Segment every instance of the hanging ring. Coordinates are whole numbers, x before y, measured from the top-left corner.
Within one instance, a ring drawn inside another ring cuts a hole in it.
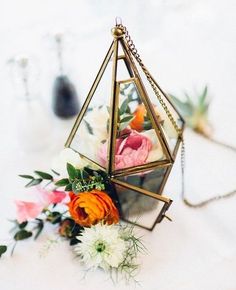
[[[117,16],[115,19],[116,26],[118,26],[122,25],[122,21],[121,17]]]

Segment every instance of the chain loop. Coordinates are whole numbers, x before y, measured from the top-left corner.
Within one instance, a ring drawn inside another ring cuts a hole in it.
[[[184,139],[182,139],[181,156],[181,196],[182,200],[188,207],[197,208],[201,208],[215,201],[223,199],[228,198],[236,194],[236,190],[231,191],[220,195],[217,195],[205,200],[198,203],[193,203],[188,200],[185,195],[185,160],[186,152]],[[215,143],[222,146],[234,151],[235,152],[236,152],[236,148],[233,147],[226,144],[221,143],[213,141]]]

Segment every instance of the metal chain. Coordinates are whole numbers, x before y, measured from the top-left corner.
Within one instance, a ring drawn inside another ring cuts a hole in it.
[[[182,139],[181,156],[181,183],[182,181],[181,188],[181,197],[183,202],[188,206],[194,208],[201,208],[215,201],[228,198],[236,194],[236,190],[231,191],[223,194],[214,196],[201,202],[197,203],[193,203],[188,200],[185,195],[185,155],[186,157],[185,148],[185,144],[184,139]],[[210,139],[208,140],[212,141],[217,144],[234,151],[235,152],[236,152],[236,148],[233,147],[223,143],[218,143],[220,142]]]
[[[119,24],[116,26],[123,30],[125,37],[129,50],[136,60],[140,66],[144,73],[153,90],[159,101],[164,110],[172,124],[176,131],[179,137],[182,138],[182,129],[178,127],[178,126],[175,120],[167,106],[160,93],[159,90],[153,80],[151,75],[148,70],[145,66],[135,46],[133,41],[130,36],[126,27],[121,24]]]
[[[158,88],[154,82],[148,70],[145,66],[135,46],[133,41],[130,36],[126,27],[121,24],[117,24],[117,28],[118,27],[124,31],[125,37],[129,50],[140,66],[144,73],[152,88],[160,103],[167,115],[172,124],[182,141],[181,154],[181,197],[183,202],[188,206],[194,208],[201,208],[215,201],[223,199],[228,198],[236,194],[236,190],[220,195],[215,196],[198,203],[193,203],[188,200],[185,195],[185,158],[186,154],[185,149],[185,142],[183,136],[183,132],[181,128],[179,128],[176,122],[167,106],[160,93]],[[221,145],[227,148],[235,151],[236,149],[234,147],[209,139],[219,145]]]

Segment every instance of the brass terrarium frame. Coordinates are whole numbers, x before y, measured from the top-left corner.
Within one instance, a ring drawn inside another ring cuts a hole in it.
[[[107,154],[107,168],[103,168],[100,164],[78,152],[83,158],[95,164],[101,169],[106,171],[111,182],[126,189],[131,190],[160,201],[164,203],[162,208],[154,223],[149,227],[142,226],[152,231],[156,223],[161,222],[172,202],[171,198],[161,195],[171,170],[180,144],[182,139],[182,133],[184,125],[184,121],[175,108],[167,96],[162,90],[146,69],[148,75],[144,72],[153,88],[154,86],[166,101],[178,115],[183,125],[180,129],[166,106],[166,110],[167,116],[171,121],[178,132],[178,136],[175,147],[172,153],[166,138],[163,129],[160,125],[152,103],[149,98],[138,69],[136,63],[140,65],[143,70],[139,60],[137,60],[133,52],[133,48],[127,40],[127,33],[125,28],[121,25],[117,25],[112,31],[114,39],[107,53],[93,84],[91,88],[66,142],[65,147],[70,147],[80,124],[85,114],[109,62],[112,57],[112,73],[111,77],[112,81],[110,100],[109,121],[110,119],[108,145]],[[120,85],[133,82],[137,88],[141,99],[146,108],[149,117],[167,160],[154,161],[142,165],[116,170],[115,167],[115,151],[117,131],[117,126],[119,103],[119,99]],[[119,180],[119,177],[123,177],[129,175],[159,168],[166,168],[166,170],[158,192],[153,192]],[[130,77],[128,80],[117,80],[117,73],[118,61],[123,61]],[[124,53],[118,56],[118,50],[119,46]],[[164,100],[160,105],[165,106]]]

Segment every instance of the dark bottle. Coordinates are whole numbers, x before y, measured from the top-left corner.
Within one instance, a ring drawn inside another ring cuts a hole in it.
[[[80,109],[80,107],[76,90],[74,85],[70,82],[69,78],[65,75],[61,75],[57,77],[56,78],[54,83],[53,94],[53,103],[52,105],[54,113],[59,117],[64,118],[69,118],[74,116],[78,114]]]

